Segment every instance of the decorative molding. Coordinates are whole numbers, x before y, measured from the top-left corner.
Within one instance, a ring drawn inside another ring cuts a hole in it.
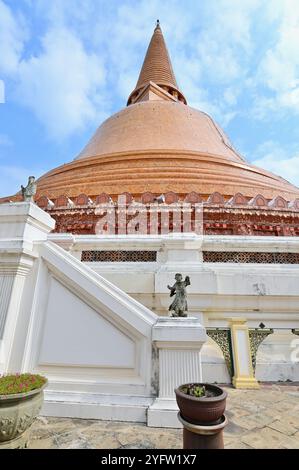
[[[221,350],[223,354],[228,371],[231,378],[232,378],[234,374],[232,354],[231,333],[228,328],[208,328],[206,331],[208,336],[217,343]]]
[[[273,333],[273,329],[261,329],[255,328],[257,329],[249,329],[250,349],[253,370],[255,373],[256,365],[256,357],[258,349],[260,345],[266,337]]]
[[[214,193],[210,195],[207,201],[207,204],[216,205],[224,205],[225,201],[223,195],[218,192],[214,192]]]
[[[299,253],[290,253],[282,252],[284,253],[268,252],[252,252],[216,251],[203,251],[203,261],[209,263],[243,263],[266,264],[299,264]]]
[[[9,305],[11,298],[14,280],[14,275],[0,275],[0,290],[1,294],[0,311],[0,341],[3,337],[4,329]]]
[[[288,203],[284,198],[280,196],[277,196],[271,200],[268,205],[270,207],[272,207],[280,209],[287,209],[288,207]]]
[[[248,211],[257,209],[264,210],[274,209],[276,212],[280,210],[291,212],[299,212],[299,198],[291,200],[287,200],[279,195],[270,200],[265,198],[262,194],[258,194],[250,199],[239,192],[232,195],[229,199],[225,199],[223,195],[219,192],[215,192],[208,195],[203,195],[195,191],[183,195],[173,191],[169,191],[164,194],[170,196],[170,202],[177,201],[183,201],[192,203],[203,202],[208,205],[212,205],[227,206],[225,208],[241,206],[241,209],[246,209],[246,205]],[[76,196],[70,196],[63,194],[56,197],[54,201],[55,208],[77,207],[91,203],[96,205],[99,204],[111,202],[116,206],[119,196],[126,196],[127,204],[133,201],[148,203],[153,201],[159,195],[146,190],[146,192],[136,195],[129,192],[125,192],[121,194],[112,196],[104,192],[96,196],[92,195],[92,199],[88,194],[82,193]],[[48,205],[49,199],[46,195],[42,195],[36,200],[36,204],[41,207],[51,209]]]
[[[241,205],[242,206],[246,206],[248,203],[246,198],[242,193],[238,193],[228,200],[226,204],[228,206],[237,206]]]
[[[196,204],[203,203],[203,231],[205,235],[237,235],[269,236],[274,235],[278,237],[299,236],[299,198],[289,201],[278,195],[270,201],[260,194],[250,199],[239,192],[230,196],[224,197],[219,191],[209,195],[202,195],[195,191],[185,194],[180,194],[174,191],[169,191],[164,194],[166,205],[161,204],[154,209],[156,213],[162,214],[167,205],[176,204],[183,205],[190,204],[191,222],[188,222],[188,230],[195,231]],[[108,208],[117,212],[118,208],[119,197],[124,196],[126,208],[122,208],[124,213],[128,210],[126,217],[128,224],[131,214],[129,204],[134,203],[141,203],[146,206],[144,210],[148,219],[152,210],[148,205],[156,201],[159,194],[147,192],[138,195],[128,192],[111,196],[105,192],[98,196],[85,194],[74,195],[59,195],[53,203],[45,196],[40,196],[36,203],[51,214],[57,223],[55,231],[59,233],[93,234],[97,223]],[[174,228],[170,222],[168,229],[172,233],[178,231],[178,226]],[[165,233],[165,228],[161,223],[158,228],[158,233]],[[118,227],[117,222],[114,229],[118,234]],[[186,211],[186,207],[181,207],[182,213]],[[182,223],[180,230],[181,232],[185,229]]]
[[[94,204],[92,199],[90,198],[85,194],[79,194],[81,195],[77,196],[75,204],[78,206],[90,206]]]
[[[120,251],[94,250],[95,251],[89,250],[91,251],[82,251],[81,260],[83,262],[157,262],[157,251],[145,251],[147,250],[139,251],[128,251],[118,250]]]
[[[243,235],[206,235],[203,237],[199,237],[194,233],[190,233],[150,235],[119,235],[109,234],[102,236],[92,234],[80,235],[75,235],[68,233],[49,233],[48,240],[60,245],[71,243],[76,251],[81,250],[97,250],[100,248],[108,251],[119,250],[130,251],[138,250],[160,251],[164,246],[177,249],[184,249],[192,243],[193,247],[197,242],[197,249],[207,252],[262,253],[299,253],[299,237],[278,237],[274,236],[268,237],[252,235],[244,237]]]
[[[203,202],[203,201],[200,195],[197,193],[193,191],[193,192],[188,193],[185,198],[184,201],[188,203],[195,204],[195,203],[199,203]]]
[[[261,195],[259,194],[250,200],[248,204],[251,206],[260,207],[266,207],[268,203],[266,199]]]

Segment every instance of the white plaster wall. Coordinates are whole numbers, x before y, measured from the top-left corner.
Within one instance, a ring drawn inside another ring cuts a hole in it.
[[[207,342],[203,346],[201,351],[202,369],[203,381],[205,382],[225,384],[226,383],[231,383],[231,379],[226,366],[222,352],[219,346],[212,339],[208,337]]]
[[[137,237],[105,237],[101,239],[93,236],[56,236],[56,242],[65,243],[68,237],[69,249],[79,257],[82,250],[95,249],[113,250],[117,249],[128,250],[157,250],[157,263],[87,263],[90,267],[159,315],[167,315],[170,302],[167,284],[173,284],[175,272],[190,276],[191,284],[188,288],[188,299],[189,315],[199,316],[205,327],[228,327],[230,317],[242,317],[247,320],[249,328],[256,328],[262,321],[268,328],[299,328],[299,265],[239,264],[202,263],[201,250],[220,251],[278,252],[299,252],[299,240],[295,237],[267,237],[207,236],[200,238],[185,233],[181,237],[177,236]],[[298,380],[298,365],[287,361],[286,342],[276,335],[271,344],[260,347],[263,361],[257,365],[257,375],[260,380]],[[209,343],[202,348],[203,373],[207,381],[230,382],[222,354]]]
[[[201,380],[200,349],[206,338],[205,330],[197,319],[188,318],[167,320],[159,319],[155,314],[60,247],[47,241],[48,232],[54,227],[54,220],[33,204],[0,205],[0,327],[4,333],[0,346],[0,372],[40,372],[48,378],[43,415],[112,419],[131,421],[146,421],[148,408],[153,402],[159,388],[166,393],[172,405],[161,410],[153,410],[157,423],[161,413],[171,414],[177,424],[177,411],[173,406],[175,402],[173,387],[184,379]],[[153,291],[147,282],[155,277],[145,270],[135,283],[136,292],[148,289],[147,296]],[[157,368],[158,360],[166,366]],[[153,352],[160,349],[160,357]],[[168,416],[164,425],[169,425]],[[160,379],[157,383],[157,371]]]
[[[124,291],[132,295],[137,294],[151,294],[154,292],[155,276],[155,266],[131,266],[140,263],[122,263],[121,267],[118,266],[113,269],[110,263],[109,269],[103,269],[100,263],[85,263],[93,270],[101,275]],[[152,263],[143,263],[147,265]]]
[[[259,347],[257,355],[256,378],[261,381],[299,381],[299,336],[295,336],[289,331],[276,330],[273,334],[268,336]]]
[[[258,351],[256,374],[257,379],[261,381],[299,381],[299,353],[296,362],[290,362],[290,341],[297,337],[291,334],[291,328],[299,328],[299,306],[297,296],[287,296],[287,287],[283,296],[249,296],[201,294],[196,293],[188,296],[188,303],[190,314],[200,317],[205,327],[228,326],[228,318],[235,317],[241,317],[246,318],[250,328],[256,328],[262,321],[267,327],[286,328],[286,332],[278,330],[276,336],[271,335],[260,347]],[[204,380],[210,382],[227,383],[231,382],[221,350],[206,344],[202,347],[202,367]],[[154,308],[156,313],[162,315],[168,314],[167,308],[169,304],[169,298],[167,294],[155,294],[151,296],[139,293],[132,295],[149,308]],[[278,284],[284,274],[278,275],[276,281]],[[270,274],[265,285],[272,283]],[[289,285],[287,281],[283,279],[285,286]],[[198,314],[199,309],[202,313]]]
[[[9,296],[9,289],[3,289],[3,306],[7,305],[6,298],[12,300],[16,298],[17,302],[9,302],[8,316],[4,329],[4,339],[0,344],[0,371],[31,371],[43,374],[50,380],[45,393],[45,402],[42,413],[51,416],[64,416],[100,419],[113,419],[129,421],[146,421],[146,410],[154,399],[152,387],[152,328],[157,320],[157,316],[56,245],[43,242],[35,245],[35,252],[31,269],[24,267],[24,275],[14,277],[13,288],[22,295],[18,297]],[[22,290],[17,281],[19,277],[26,284]],[[6,268],[1,258],[0,267]],[[14,260],[17,267],[18,257]],[[9,336],[10,342],[4,341]]]
[[[38,362],[40,367],[51,364],[70,366],[109,368],[125,368],[134,370],[135,366],[136,349],[134,340],[120,330],[117,326],[113,325],[76,295],[51,276],[48,299],[45,315],[43,335]]]

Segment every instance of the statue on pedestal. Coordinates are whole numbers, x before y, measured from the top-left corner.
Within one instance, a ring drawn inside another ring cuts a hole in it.
[[[167,286],[170,291],[170,297],[175,296],[175,297],[169,308],[169,311],[174,312],[170,315],[173,317],[187,317],[188,306],[187,305],[187,294],[186,287],[190,285],[190,280],[189,276],[186,276],[184,281],[182,274],[178,273],[175,276],[176,283],[172,286]]]
[[[35,181],[35,177],[33,176],[29,176],[27,185],[25,188],[22,184],[21,187],[21,188],[23,199],[23,201],[28,202],[34,202],[34,196],[36,193],[37,189],[37,185]]]

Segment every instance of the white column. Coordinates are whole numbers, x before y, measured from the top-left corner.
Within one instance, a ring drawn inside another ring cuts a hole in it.
[[[20,319],[20,314],[24,297],[24,289],[27,276],[33,266],[35,261],[38,257],[37,243],[47,239],[47,235],[55,226],[55,222],[49,215],[34,204],[25,203],[14,203],[0,204],[0,373],[12,371],[17,371],[21,364],[13,361],[15,341],[18,336],[18,327],[24,329],[24,324]]]
[[[174,389],[181,384],[191,382],[202,382],[202,376],[200,351],[206,339],[205,329],[197,318],[188,317],[186,318],[180,318],[160,317],[154,326],[152,336],[154,347],[158,349],[158,396],[148,411],[148,426],[157,427],[180,427],[180,423],[177,419],[177,412],[178,410],[175,398]]]

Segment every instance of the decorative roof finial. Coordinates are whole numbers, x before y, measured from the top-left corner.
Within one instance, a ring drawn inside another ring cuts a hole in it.
[[[186,104],[186,100],[178,88],[168,52],[160,25],[159,18],[156,22],[156,26],[148,47],[144,61],[135,88],[128,98],[128,105],[135,103],[137,98],[139,100],[141,89],[148,85],[152,82],[162,89],[164,88],[164,92],[171,94],[175,101],[180,101]]]

